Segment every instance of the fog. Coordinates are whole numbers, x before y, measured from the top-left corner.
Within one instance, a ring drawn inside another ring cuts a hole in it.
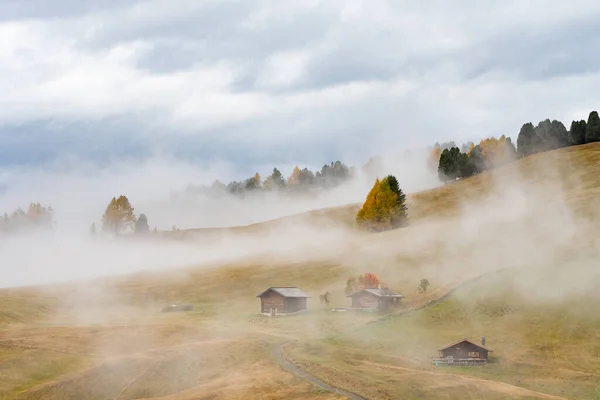
[[[0,210],[9,214],[18,207],[26,208],[31,201],[54,207],[55,228],[51,234],[44,232],[20,234],[5,237],[0,243],[0,287],[48,283],[180,266],[216,264],[263,253],[287,253],[297,249],[341,243],[350,234],[342,229],[324,230],[306,223],[294,222],[276,230],[245,235],[227,234],[221,237],[189,242],[170,240],[121,240],[102,234],[94,240],[89,233],[92,222],[100,232],[102,214],[111,198],[126,195],[132,204],[136,215],[146,214],[151,228],[156,227],[160,230],[204,228],[244,226],[322,208],[362,202],[373,183],[373,176],[366,176],[359,165],[354,178],[334,188],[315,193],[284,196],[274,193],[251,194],[242,199],[229,195],[214,197],[188,194],[184,191],[188,185],[210,184],[216,179],[226,182],[241,178],[233,174],[234,168],[225,162],[202,168],[173,159],[157,157],[140,162],[118,160],[103,168],[70,159],[42,169],[6,168],[0,171],[0,187],[4,188],[0,198]],[[408,193],[439,185],[437,174],[426,167],[427,153],[423,150],[412,154],[389,154],[381,157],[379,176],[390,173],[396,174],[404,191]],[[271,171],[259,171],[263,177],[268,176]],[[285,177],[292,171],[282,170]],[[252,176],[254,172],[250,171],[245,175]]]

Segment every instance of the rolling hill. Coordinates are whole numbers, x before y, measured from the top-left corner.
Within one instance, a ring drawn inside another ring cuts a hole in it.
[[[540,154],[464,180],[408,196],[410,227],[371,235],[354,229],[355,205],[316,211],[245,227],[183,231],[171,234],[190,240],[226,241],[234,237],[280,238],[300,242],[306,235],[318,238],[292,250],[266,244],[252,257],[169,270],[41,287],[0,290],[0,399],[143,399],[224,399],[249,398],[338,399],[285,372],[269,357],[272,347],[292,339],[289,356],[327,383],[354,390],[374,399],[434,397],[438,398],[595,398],[599,381],[597,319],[593,312],[599,300],[593,290],[600,281],[593,261],[600,250],[597,207],[600,196],[600,145],[591,144]],[[343,290],[349,275],[370,271],[406,297],[404,307],[422,304],[466,280],[503,268],[504,274],[458,290],[448,301],[411,315],[368,324],[380,317],[374,313],[330,313],[330,306],[349,306]],[[485,334],[494,350],[494,362],[481,369],[435,369],[427,363],[439,345],[465,336],[478,337]],[[312,295],[307,313],[282,318],[260,316],[256,294],[270,286],[298,286]],[[185,313],[158,313],[162,304],[192,302],[195,310]],[[432,283],[427,294],[417,293],[416,286],[423,277]],[[332,305],[319,305],[318,294],[331,291]]]

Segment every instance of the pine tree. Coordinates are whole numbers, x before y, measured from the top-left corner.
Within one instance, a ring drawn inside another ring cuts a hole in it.
[[[149,227],[147,218],[145,214],[140,214],[140,215],[135,224],[135,233],[138,234],[144,234],[149,233],[150,229]]]
[[[285,185],[285,181],[282,174],[281,173],[277,168],[273,168],[273,170],[272,174],[267,177],[264,182],[263,187],[266,189],[280,189],[284,187]]]
[[[534,130],[533,124],[530,122],[523,125],[519,133],[517,140],[517,153],[519,158],[525,157],[530,155],[534,153],[533,149],[536,143],[536,136]]]
[[[102,229],[105,231],[111,232],[117,235],[124,229],[132,224],[136,221],[134,210],[126,196],[121,195],[117,198],[113,198],[108,205],[102,218]]]
[[[572,121],[569,133],[569,145],[580,145],[586,143],[586,125],[587,125],[585,120],[578,121]]]
[[[592,111],[589,115],[586,127],[586,143],[588,143],[600,141],[600,118],[597,111]]]

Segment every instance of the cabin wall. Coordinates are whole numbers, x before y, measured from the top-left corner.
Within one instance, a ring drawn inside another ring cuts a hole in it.
[[[487,361],[488,355],[488,351],[472,344],[468,342],[462,342],[449,348],[440,351],[442,359],[451,356],[455,359],[466,359],[473,358],[486,359]]]
[[[380,310],[385,310],[390,307],[393,303],[393,299],[391,298],[383,298],[379,299],[379,306],[378,306]]]
[[[366,292],[362,292],[352,296],[352,308],[362,308],[377,309],[379,304],[377,297],[370,293]]]
[[[285,312],[287,313],[291,313],[307,309],[307,298],[286,298],[285,301]]]
[[[261,296],[261,313],[270,313],[272,308],[273,310],[277,309],[277,313],[286,313],[285,306],[285,298],[281,295],[273,291],[269,291]]]

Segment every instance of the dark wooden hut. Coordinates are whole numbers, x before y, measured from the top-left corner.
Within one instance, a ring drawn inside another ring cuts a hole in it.
[[[376,310],[385,310],[394,304],[397,304],[404,296],[384,288],[377,288],[375,289],[364,289],[347,296],[352,299],[352,308]]]
[[[296,287],[271,287],[256,296],[261,299],[261,313],[268,315],[286,315],[302,311],[307,309],[307,299],[311,297],[306,293]]]
[[[459,365],[464,365],[487,364],[488,360],[488,354],[494,350],[486,347],[485,341],[485,337],[482,337],[480,344],[467,338],[459,340],[444,346],[438,349],[439,354],[439,358],[434,359],[434,364]]]

